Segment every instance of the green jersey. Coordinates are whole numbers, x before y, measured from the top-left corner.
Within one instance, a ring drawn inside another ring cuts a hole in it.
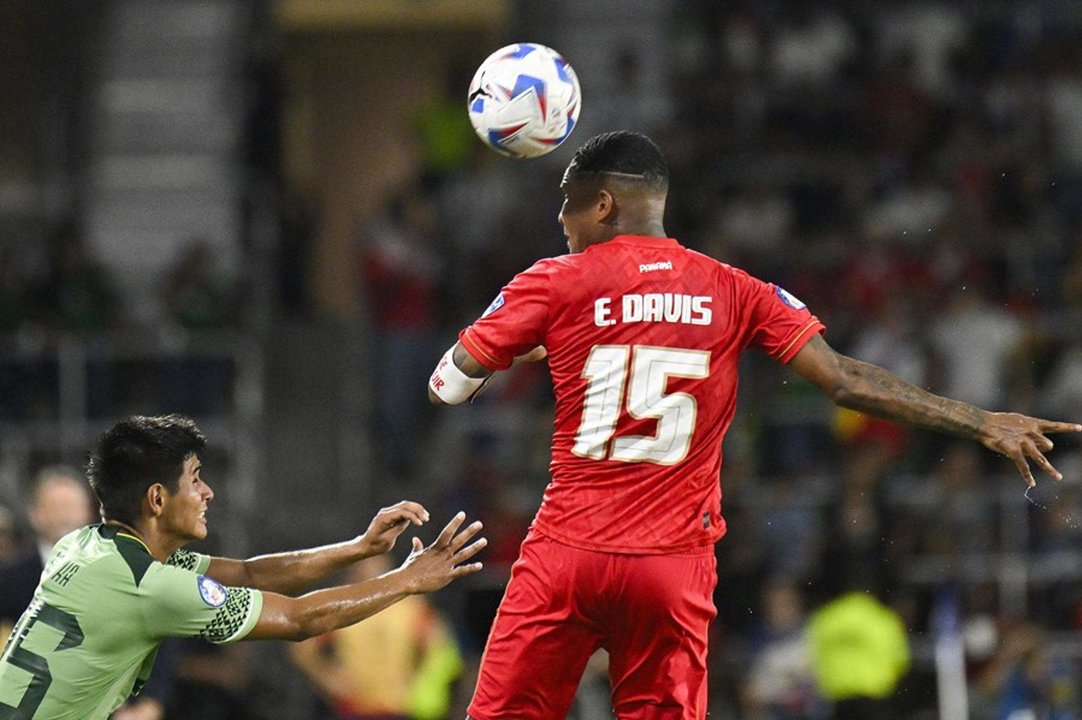
[[[141,540],[109,525],[92,525],[73,532],[58,542],[47,561],[31,604],[16,625],[0,658],[0,720],[103,720],[128,697],[138,692],[150,674],[160,641],[168,637],[201,637],[216,644],[234,641],[246,636],[255,625],[262,609],[262,593],[253,589],[225,587],[204,575],[210,563],[209,557],[180,549],[163,564],[155,560]]]

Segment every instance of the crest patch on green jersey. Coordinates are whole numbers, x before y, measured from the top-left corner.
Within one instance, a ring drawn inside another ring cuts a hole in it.
[[[221,607],[227,600],[228,594],[225,588],[219,583],[211,578],[200,574],[197,578],[198,589],[201,597],[206,604],[212,607]]]

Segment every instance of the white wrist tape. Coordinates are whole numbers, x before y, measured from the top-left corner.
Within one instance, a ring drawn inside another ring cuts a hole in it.
[[[452,405],[459,404],[469,399],[485,382],[487,378],[471,378],[461,371],[455,364],[453,360],[453,347],[446,352],[437,365],[429,380],[429,387],[436,396],[445,403]]]

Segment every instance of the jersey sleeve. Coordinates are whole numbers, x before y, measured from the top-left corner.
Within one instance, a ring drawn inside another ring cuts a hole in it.
[[[198,574],[205,574],[211,562],[210,556],[183,549],[178,549],[167,559],[165,564],[183,569],[189,570]]]
[[[241,639],[251,632],[259,618],[263,603],[263,592],[250,588],[225,586],[202,574],[170,565],[156,565],[147,574],[140,588],[148,600],[143,603],[145,623],[149,634],[155,637],[198,637],[213,643],[228,643]]]
[[[825,330],[825,325],[809,311],[805,304],[779,286],[764,282],[746,274],[741,274],[737,279],[743,296],[741,306],[747,309],[747,346],[757,347],[782,363],[788,363],[813,336]]]
[[[459,340],[468,352],[482,365],[491,371],[508,369],[515,358],[543,344],[549,312],[551,278],[548,271],[547,263],[543,260],[516,276],[500,293],[481,317],[460,333]]]

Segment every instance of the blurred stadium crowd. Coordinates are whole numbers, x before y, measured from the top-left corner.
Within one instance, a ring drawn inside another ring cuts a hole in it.
[[[596,43],[587,65],[575,61],[583,39],[549,19],[550,37],[525,37],[542,10],[522,2],[501,43],[527,38],[555,46],[576,66],[584,87],[583,121],[570,144],[623,125],[652,135],[668,155],[673,180],[666,226],[674,238],[790,290],[826,323],[829,342],[845,353],[881,365],[920,386],[985,407],[1080,421],[1082,402],[1082,6],[1068,2],[702,2],[663,3],[664,74],[632,35]],[[1028,496],[1010,464],[980,448],[835,410],[813,388],[761,357],[749,357],[722,473],[728,536],[719,544],[712,696],[713,716],[742,718],[935,717],[958,698],[979,718],[1076,718],[1082,712],[1082,453],[1076,441],[1066,440],[1054,451],[1064,482],[1044,480]],[[485,521],[490,542],[483,579],[435,596],[436,625],[421,608],[381,642],[438,636],[434,677],[451,689],[442,703],[370,711],[319,678],[320,651],[293,653],[314,684],[243,651],[235,658],[238,704],[260,689],[278,701],[247,703],[250,717],[460,717],[491,615],[544,484],[552,400],[544,366],[518,367],[467,408],[435,414],[423,398],[426,375],[458,330],[479,314],[506,281],[537,258],[562,252],[557,184],[569,152],[530,166],[498,157],[473,140],[462,100],[472,67],[467,62],[446,92],[425,97],[403,142],[420,158],[417,173],[388,193],[354,228],[357,306],[349,321],[362,329],[363,415],[342,432],[373,448],[364,468],[375,502],[411,493],[440,515],[461,508]],[[267,333],[251,322],[252,278],[217,273],[211,249],[194,239],[157,284],[156,309],[132,305],[93,254],[76,216],[54,224],[46,242],[29,249],[16,234],[0,236],[0,415],[6,433],[59,415],[59,363],[45,347],[118,335],[172,348],[192,346],[191,337]],[[99,419],[130,411],[179,411],[228,420],[234,412],[230,361],[181,351],[138,366],[107,360],[87,365],[87,415]],[[310,252],[322,198],[303,198],[280,178],[273,314],[303,323],[320,321],[310,294]],[[17,518],[30,477],[0,483],[0,549],[10,557],[30,541]],[[275,128],[261,115],[249,127],[256,165],[274,176]],[[580,720],[606,716],[602,657],[575,708]],[[274,115],[278,73],[256,77],[254,106]],[[838,655],[843,640],[852,656],[869,655],[855,672]],[[46,448],[33,460],[71,459]],[[612,3],[581,3],[601,15]]]

